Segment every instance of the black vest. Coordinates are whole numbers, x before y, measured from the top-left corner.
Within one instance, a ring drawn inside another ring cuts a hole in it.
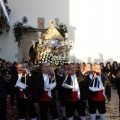
[[[36,78],[36,83],[35,87],[37,88],[36,91],[38,93],[37,96],[39,97],[43,97],[44,95],[44,82],[43,73],[42,72],[38,73],[38,74]],[[53,98],[55,98],[55,93],[56,87],[52,89],[51,92]],[[50,78],[49,80],[49,84],[51,82]]]

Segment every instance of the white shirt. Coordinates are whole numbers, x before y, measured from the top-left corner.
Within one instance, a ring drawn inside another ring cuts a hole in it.
[[[26,89],[27,85],[26,84],[26,75],[25,78],[25,83],[23,83],[21,82],[22,74],[18,74],[18,79],[15,85],[15,87],[19,87],[19,89]]]
[[[56,86],[56,82],[50,83],[49,84],[49,80],[50,76],[48,74],[44,74],[43,72],[44,85],[44,90],[47,91],[48,91],[48,96],[52,97],[51,92],[52,89]]]
[[[99,75],[95,77],[91,74],[89,76],[93,83],[91,87],[90,85],[89,88],[91,91],[97,91],[104,90],[104,87],[101,79],[101,75]],[[95,80],[97,77],[97,85],[95,87]]]
[[[72,91],[78,91],[78,97],[80,100],[80,89],[78,84],[76,75],[74,74],[75,75],[71,75],[71,79],[73,83],[73,85],[70,85],[66,83],[66,81],[68,77],[68,74],[66,77],[62,85],[63,87],[68,89],[72,89]]]

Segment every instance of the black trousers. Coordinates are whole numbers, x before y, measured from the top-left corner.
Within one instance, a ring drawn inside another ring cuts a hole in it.
[[[17,106],[19,115],[19,119],[24,119],[26,116],[26,110],[27,110],[30,118],[35,118],[37,116],[35,110],[34,106],[33,105],[33,101],[32,97],[27,98],[29,99],[25,99],[17,98]]]
[[[97,109],[100,114],[104,114],[106,111],[105,104],[105,100],[101,101],[94,101],[90,99],[88,99],[89,108],[89,112],[92,114],[96,114],[96,111]]]
[[[40,107],[40,112],[41,120],[47,120],[47,117],[48,107],[50,111],[53,118],[53,119],[57,119],[58,118],[58,114],[57,107],[55,100],[51,100],[49,101],[39,101]]]
[[[65,97],[65,96],[59,89],[58,94],[58,100],[60,101],[60,105],[61,107],[65,106],[65,100],[66,102]]]
[[[6,120],[6,116],[7,110],[6,105],[6,101],[7,100],[3,99],[1,100],[0,101],[0,120]]]
[[[66,101],[66,107],[65,105],[66,109],[67,117],[69,118],[73,116],[74,114],[75,109],[78,113],[79,115],[80,116],[85,116],[86,115],[85,112],[86,102],[84,102],[81,100],[77,101]]]

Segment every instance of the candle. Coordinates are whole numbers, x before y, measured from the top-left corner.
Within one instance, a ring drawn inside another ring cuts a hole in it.
[[[65,45],[68,45],[68,40],[65,40]]]
[[[35,45],[35,41],[34,40],[30,40],[32,41],[32,45]]]
[[[40,45],[41,43],[42,45],[42,41],[40,37],[38,40]]]
[[[41,32],[38,32],[38,36],[40,37],[41,36]]]
[[[61,44],[61,46],[64,46],[64,41],[62,41]]]
[[[65,38],[68,38],[68,33],[65,33]]]
[[[31,40],[33,47],[34,49],[35,47],[35,41],[33,40]]]
[[[72,47],[73,46],[73,42],[71,41],[69,41],[69,46]]]

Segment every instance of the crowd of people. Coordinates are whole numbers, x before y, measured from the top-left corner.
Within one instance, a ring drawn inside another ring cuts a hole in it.
[[[48,120],[48,110],[54,120],[59,120],[60,116],[59,117],[56,101],[60,103],[59,107],[61,111],[62,116],[62,120],[74,120],[72,119],[81,120],[86,120],[86,109],[90,110],[89,111],[90,120],[96,120],[96,113],[98,112],[101,120],[106,120],[105,114],[106,112],[106,108],[105,104],[106,100],[111,101],[111,86],[114,86],[114,89],[116,89],[120,100],[120,65],[115,60],[112,64],[108,61],[105,66],[104,63],[93,63],[95,64],[87,63],[66,63],[61,66],[56,67],[53,71],[48,63],[42,63],[37,69],[32,62],[25,61],[21,63],[14,62],[12,63],[1,58],[0,59],[0,120],[25,120],[27,116],[31,120]],[[120,103],[119,105],[119,113],[120,111]]]

